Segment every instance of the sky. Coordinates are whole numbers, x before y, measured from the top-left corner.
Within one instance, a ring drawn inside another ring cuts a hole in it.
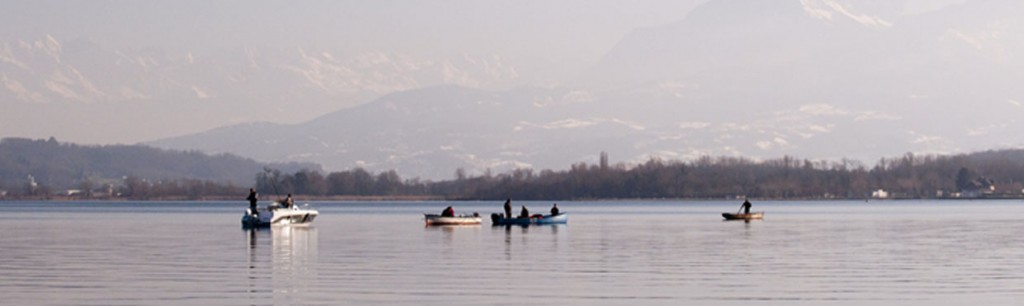
[[[44,138],[54,136],[63,141],[93,144],[134,143],[195,133],[219,127],[250,122],[299,123],[336,110],[358,105],[391,92],[439,84],[452,84],[489,89],[506,89],[518,86],[556,86],[557,81],[585,71],[585,67],[601,60],[623,37],[636,30],[676,23],[706,0],[558,1],[393,1],[4,1],[0,1],[0,41],[0,76],[8,92],[0,88],[0,104],[9,110],[0,116],[0,137]],[[891,1],[847,1],[862,7],[883,7],[891,15],[920,14],[964,0],[923,0]],[[299,87],[260,91],[277,80],[252,81],[281,74],[281,70],[294,72],[322,88]],[[203,81],[204,76],[224,73],[229,81]],[[280,69],[252,72],[247,66],[265,68],[272,62]],[[386,56],[390,66],[381,68],[380,53]],[[335,57],[343,64],[325,65]],[[465,65],[483,66],[476,72]],[[203,70],[185,64],[207,66]],[[424,77],[428,69],[438,70]]]
[[[260,97],[241,97],[223,92],[237,89],[214,81],[185,85],[208,72],[181,72],[184,60],[202,59],[208,70],[223,71],[237,70],[239,57],[256,54],[264,68],[269,65],[290,66],[312,65],[293,58],[300,52],[319,56],[322,52],[347,62],[366,61],[368,53],[377,52],[396,57],[411,57],[412,65],[430,65],[453,58],[512,58],[564,74],[598,60],[620,39],[635,28],[667,24],[679,20],[704,0],[566,1],[71,1],[4,1],[0,1],[0,39],[13,60],[0,63],[0,75],[9,89],[26,91],[6,96],[0,89],[0,106],[9,105],[11,110],[0,124],[0,137],[44,138],[54,136],[63,141],[97,144],[142,142],[246,122],[302,123],[325,113],[363,103],[392,91],[452,82],[431,79],[386,86],[365,79],[400,78],[409,71],[382,72],[346,67],[331,67],[327,69],[354,69],[369,76],[338,81],[357,84],[340,89],[343,93],[284,89],[271,93],[254,93]],[[41,46],[52,40],[62,54],[46,61]],[[84,55],[84,60],[71,54],[83,45],[92,46],[102,50]],[[194,92],[203,102],[182,102],[182,94]],[[523,79],[491,88],[534,84]],[[52,89],[54,83],[66,85],[76,92]],[[129,72],[118,70],[129,64],[139,65]],[[45,94],[43,98],[31,99],[32,91]],[[539,71],[534,76],[548,80],[561,77],[543,77]],[[93,98],[82,92],[102,92]],[[241,70],[235,76],[255,73]],[[147,123],[154,123],[160,127],[146,128]],[[264,71],[268,76],[282,73]],[[267,88],[266,84],[248,85]]]
[[[569,55],[593,59],[599,57],[627,33],[637,28],[662,25],[682,20],[691,9],[708,0],[650,0],[604,1],[571,0],[555,1],[482,1],[462,0],[440,1],[171,1],[156,2],[136,1],[5,1],[0,2],[5,9],[0,12],[0,31],[5,39],[38,37],[53,35],[67,39],[88,38],[120,48],[149,47],[190,49],[194,47],[229,48],[239,44],[279,46],[338,46],[355,45],[367,49],[412,50],[427,52],[505,51],[512,54]],[[900,14],[917,14],[966,0],[906,0]],[[901,1],[863,0],[862,5],[877,5]]]
[[[635,28],[660,25],[680,20],[695,6],[705,0],[559,1],[383,1],[184,1],[147,2],[143,1],[4,1],[5,10],[0,14],[4,38],[28,38],[52,35],[64,39],[87,38],[119,48],[157,47],[186,50],[230,48],[240,45],[263,46],[347,47],[358,49],[379,49],[428,54],[449,52],[528,54],[543,56],[577,56],[592,60],[598,58],[624,35]]]

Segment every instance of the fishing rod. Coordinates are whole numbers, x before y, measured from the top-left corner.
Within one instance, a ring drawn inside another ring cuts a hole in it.
[[[275,194],[275,195],[278,199],[278,203],[279,202],[281,201],[280,196],[280,194],[276,185],[277,177],[276,173],[272,178],[270,175],[272,173],[272,169],[268,167],[264,167],[264,172],[266,173],[266,177],[271,180],[272,186],[274,190]]]

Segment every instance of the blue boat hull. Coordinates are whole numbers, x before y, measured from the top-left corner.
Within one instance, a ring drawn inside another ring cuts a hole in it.
[[[535,225],[558,224],[566,224],[568,220],[567,214],[563,213],[558,215],[548,215],[526,218],[504,218],[497,214],[492,214],[492,219],[493,225]]]

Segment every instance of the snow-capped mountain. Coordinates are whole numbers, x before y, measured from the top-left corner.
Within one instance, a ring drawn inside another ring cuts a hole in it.
[[[183,109],[194,109],[188,124],[196,132],[226,125],[258,121],[299,122],[336,110],[357,105],[391,92],[448,84],[482,89],[504,89],[527,82],[550,82],[549,78],[535,72],[549,70],[543,64],[491,54],[483,55],[465,54],[428,58],[387,52],[340,50],[313,50],[301,48],[265,48],[247,47],[198,53],[169,51],[157,48],[141,48],[136,50],[110,49],[86,39],[63,40],[50,35],[38,38],[0,41],[0,103],[11,111],[7,115],[65,112],[89,114],[79,124],[114,127],[101,133],[116,134],[120,130],[152,124],[182,126],[184,118],[160,118],[159,114],[178,114]],[[237,109],[240,104],[257,111],[241,111]],[[150,133],[166,138],[175,134]],[[19,121],[0,115],[7,122]],[[76,137],[88,139],[87,134]]]
[[[334,170],[360,166],[373,170],[397,169],[404,175],[446,179],[459,167],[478,173],[521,167],[563,169],[573,162],[592,161],[604,150],[618,160],[639,161],[652,157],[689,159],[704,155],[775,157],[786,155],[831,159],[852,158],[867,162],[908,152],[945,153],[1022,144],[1015,136],[1024,90],[1012,83],[1023,78],[1019,55],[1021,22],[1016,19],[1022,5],[1011,1],[975,1],[920,16],[885,15],[883,10],[830,0],[715,0],[695,9],[686,19],[668,26],[638,30],[624,38],[594,69],[567,88],[482,91],[458,87],[431,88],[393,94],[359,107],[340,111],[296,126],[259,127],[241,126],[155,143],[162,146],[234,152],[268,160],[312,160]]]
[[[373,171],[397,170],[403,177],[449,179],[459,167],[470,173],[499,172],[515,168],[564,169],[577,162],[595,162],[600,152],[608,152],[614,161],[640,162],[652,157],[690,159],[708,154],[768,158],[790,155],[815,159],[853,158],[871,164],[877,159],[907,153],[949,153],[1019,146],[1024,89],[1014,83],[1024,78],[1024,61],[1021,57],[1024,3],[1006,0],[976,0],[921,15],[891,14],[891,2],[820,0],[710,0],[677,23],[633,31],[599,62],[577,78],[553,78],[549,86],[520,86],[511,80],[555,75],[533,66],[492,56],[437,60],[415,59],[389,54],[341,55],[331,51],[246,49],[221,58],[186,55],[138,58],[138,52],[124,60],[140,78],[125,91],[88,74],[68,71],[26,77],[12,73],[9,80],[42,79],[30,86],[23,80],[17,99],[32,99],[35,92],[72,98],[60,92],[71,91],[78,95],[146,96],[157,90],[170,90],[198,101],[233,95],[254,100],[254,106],[291,112],[286,101],[332,101],[348,95],[378,99],[295,124],[244,123],[151,143],[160,147],[234,153],[266,161],[313,161],[331,171],[360,166]],[[3,47],[0,57],[5,72],[30,58],[16,50],[31,49],[41,58],[53,49],[45,40]],[[50,61],[58,71],[69,56],[63,45]],[[211,73],[184,73],[194,66],[219,67]],[[176,63],[173,69],[156,64],[166,62]]]
[[[98,103],[167,98],[200,100],[239,95],[276,101],[316,94],[332,97],[352,96],[366,98],[392,92],[445,84],[477,88],[504,88],[525,77],[515,61],[496,55],[478,55],[463,54],[446,58],[415,58],[408,55],[374,52],[340,55],[331,50],[245,48],[226,50],[211,54],[175,53],[152,49],[130,50],[108,50],[88,40],[74,40],[64,43],[51,35],[37,39],[0,42],[0,65],[6,90],[0,92],[8,99],[33,102],[73,101],[87,103]],[[364,101],[349,101],[356,105]]]

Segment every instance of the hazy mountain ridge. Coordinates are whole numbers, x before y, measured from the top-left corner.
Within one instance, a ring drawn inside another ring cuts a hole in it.
[[[101,127],[91,131],[116,136],[120,127],[154,124],[180,127],[197,132],[227,125],[258,121],[281,122],[301,122],[332,111],[360,104],[387,93],[437,85],[451,84],[473,88],[505,89],[526,82],[551,82],[551,77],[535,73],[534,69],[548,73],[552,68],[543,63],[492,55],[456,54],[427,58],[387,52],[330,49],[242,47],[197,53],[164,50],[159,48],[113,49],[83,38],[65,39],[47,35],[43,37],[0,41],[0,103],[17,113],[41,117],[50,112],[88,113],[93,115],[82,119],[86,125]],[[180,117],[164,118],[156,115],[179,109],[196,109],[186,125]],[[246,101],[246,111],[236,109],[237,101]],[[56,131],[69,130],[55,126],[42,129]],[[76,132],[75,136],[88,139],[93,137]],[[0,122],[0,128],[15,129]]]
[[[730,117],[749,122],[762,121],[780,111],[811,108],[827,108],[865,114],[898,122],[897,129],[859,128],[869,134],[898,133],[904,136],[873,140],[864,136],[852,138],[866,143],[898,141],[906,151],[929,152],[949,152],[966,149],[983,149],[1000,136],[962,145],[960,137],[984,135],[965,135],[967,130],[990,132],[1019,124],[1013,115],[1020,113],[1019,102],[1022,92],[1018,87],[1002,81],[1020,79],[1020,58],[1001,52],[1005,57],[993,57],[990,49],[970,43],[979,36],[996,50],[1019,50],[1022,45],[1019,38],[989,34],[994,26],[1008,33],[1023,31],[1024,27],[1014,16],[1022,9],[1021,3],[1006,1],[975,1],[927,14],[875,22],[886,18],[856,12],[851,6],[835,1],[756,1],[724,0],[711,2],[693,11],[684,21],[661,28],[641,30],[624,39],[590,75],[589,82],[656,91],[671,83],[678,103],[715,103],[716,107],[706,112],[708,122],[728,122]],[[966,113],[978,113],[978,109],[991,109],[985,116],[962,116]],[[661,67],[650,72],[635,67]],[[923,144],[929,138],[943,143]],[[885,151],[876,151],[870,155],[883,156]],[[987,128],[997,121],[1000,128]],[[838,155],[811,153],[822,157]],[[817,12],[825,7],[832,12]],[[737,11],[743,19],[732,16]],[[859,157],[866,155],[848,151]],[[929,105],[944,105],[941,109]]]
[[[350,54],[343,50],[307,50],[303,48],[244,48],[218,51],[212,54],[172,53],[152,48],[133,50],[107,49],[86,39],[76,39],[64,42],[51,35],[35,39],[0,42],[0,58],[6,87],[4,93],[21,102],[52,102],[71,101],[97,103],[107,103],[127,100],[168,98],[175,99],[208,99],[224,96],[240,95],[252,98],[269,95],[275,101],[310,93],[364,99],[382,94],[434,85],[451,84],[468,87],[500,88],[509,86],[509,81],[524,77],[513,60],[496,55],[478,55],[462,54],[445,58],[416,58],[406,55],[372,51]],[[362,102],[349,100],[350,105]]]
[[[763,119],[750,122],[711,122],[686,120],[687,112],[658,99],[641,99],[630,105],[582,91],[528,88],[502,92],[494,92],[455,87],[440,87],[405,92],[389,95],[366,105],[330,114],[304,124],[294,125],[244,125],[220,129],[192,136],[164,140],[152,143],[157,146],[175,148],[200,148],[208,152],[242,152],[259,160],[303,160],[321,163],[328,169],[344,169],[362,167],[376,172],[399,168],[401,175],[436,179],[450,177],[456,168],[465,168],[471,174],[487,171],[502,172],[521,167],[541,169],[561,169],[574,162],[594,161],[600,151],[608,152],[618,160],[641,162],[650,157],[690,159],[706,155],[741,155],[742,151],[768,151],[782,155],[803,143],[816,141],[815,137],[832,132],[861,133],[855,130],[844,131],[834,125],[870,120],[884,123],[892,120],[885,115],[831,108],[825,105],[816,105],[770,114]],[[798,140],[786,140],[780,136],[791,137]]]
[[[709,154],[769,158],[785,155],[833,159],[850,158],[867,161],[908,152],[951,153],[1021,146],[1014,133],[1024,127],[1019,120],[1024,90],[1013,83],[1024,77],[1018,50],[1024,45],[1018,35],[1024,26],[1016,17],[1024,4],[1011,1],[973,1],[923,15],[890,16],[865,8],[865,3],[824,0],[785,1],[717,0],[698,8],[680,22],[668,26],[639,30],[623,39],[592,71],[568,87],[487,91],[456,87],[417,89],[389,95],[362,106],[333,113],[307,123],[283,127],[273,149],[216,146],[184,137],[153,144],[177,148],[196,148],[217,152],[260,151],[249,155],[262,160],[305,159],[322,163],[329,170],[360,166],[376,171],[396,169],[405,177],[448,178],[457,167],[476,173],[522,167],[561,169],[576,161],[593,162],[600,151],[608,151],[614,160],[641,161],[653,156],[686,159]]]

